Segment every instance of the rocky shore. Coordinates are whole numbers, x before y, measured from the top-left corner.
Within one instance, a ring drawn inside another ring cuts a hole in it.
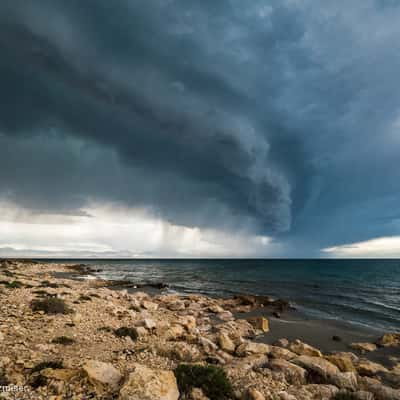
[[[400,334],[388,333],[372,342],[346,343],[348,350],[324,352],[304,342],[302,338],[288,340],[283,337],[270,344],[260,340],[272,329],[267,315],[281,316],[288,308],[287,302],[266,297],[238,296],[228,299],[217,299],[199,295],[183,296],[114,289],[115,284],[98,279],[78,280],[72,277],[91,271],[80,265],[47,264],[24,261],[3,260],[0,264],[0,398],[21,399],[47,399],[194,400],[357,400],[400,400],[400,360],[396,355],[400,347]],[[382,348],[386,350],[386,362],[379,363],[372,361],[370,355]]]

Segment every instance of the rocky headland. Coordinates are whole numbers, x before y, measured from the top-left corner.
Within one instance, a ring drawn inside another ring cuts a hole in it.
[[[397,356],[400,346],[400,334],[388,333],[370,342],[344,343],[342,337],[332,337],[332,341],[341,345],[340,351],[324,351],[306,343],[303,337],[295,339],[280,338],[271,343],[265,340],[272,326],[268,316],[281,317],[290,306],[287,302],[266,297],[244,296],[217,299],[195,294],[184,296],[150,292],[133,284],[112,282],[99,279],[77,279],[80,275],[90,273],[90,269],[81,265],[53,264],[11,260],[2,260],[0,266],[0,398],[21,399],[44,399],[197,400],[393,400],[400,399],[400,360]],[[381,362],[373,361],[372,355],[384,349],[385,359]]]

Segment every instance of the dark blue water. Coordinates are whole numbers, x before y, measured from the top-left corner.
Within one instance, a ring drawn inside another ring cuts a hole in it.
[[[214,296],[222,296],[240,293],[259,294],[288,299],[311,316],[326,318],[340,319],[350,322],[363,324],[379,329],[400,331],[400,260],[334,260],[330,259],[296,260],[163,260],[75,260],[80,262],[94,265],[101,270],[100,277],[115,279],[130,279],[136,282],[162,282],[170,284],[170,291],[182,293],[198,292]]]

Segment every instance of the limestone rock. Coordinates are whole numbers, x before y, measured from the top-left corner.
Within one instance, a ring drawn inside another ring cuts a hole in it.
[[[195,329],[196,327],[196,318],[192,316],[183,316],[185,317],[180,317],[177,322],[189,331],[191,331]]]
[[[365,377],[359,377],[359,384],[361,388],[373,394],[376,400],[400,400],[400,390],[391,388],[382,384],[379,380],[371,378]]]
[[[251,317],[246,320],[257,330],[259,330],[263,332],[269,332],[269,320],[261,316],[257,316],[259,317]]]
[[[143,300],[142,303],[142,307],[147,310],[152,311],[156,311],[158,308],[158,304],[147,300]]]
[[[184,328],[180,325],[173,325],[167,330],[166,334],[167,338],[175,340],[182,337],[185,333]]]
[[[342,354],[338,354],[330,355],[325,357],[328,361],[335,365],[343,372],[356,372],[356,369],[353,363],[351,358],[344,353]]]
[[[285,348],[274,346],[270,346],[270,351],[269,355],[274,358],[288,360],[290,360],[297,357],[298,355]]]
[[[98,392],[116,391],[123,376],[120,373],[112,364],[94,360],[89,360],[83,367],[83,369],[86,373],[90,382],[91,382]]]
[[[357,388],[358,384],[357,380],[357,376],[355,372],[340,372],[336,374],[329,377],[329,383],[333,384],[341,389],[345,389],[351,391],[355,391]]]
[[[186,342],[177,342],[167,351],[167,355],[177,360],[187,362],[193,362],[197,361],[200,357],[200,353],[196,346],[191,345]]]
[[[278,347],[282,347],[285,348],[289,346],[289,342],[288,339],[284,338],[280,338],[282,339],[279,339],[273,344]]]
[[[337,366],[333,364],[321,357],[301,356],[300,357],[293,359],[292,362],[306,369],[306,370],[318,375],[325,381],[329,381],[331,377],[340,373],[340,372]]]
[[[293,352],[301,356],[322,357],[322,353],[317,349],[307,344],[300,341],[300,340],[297,339],[289,345],[289,349]]]
[[[219,331],[227,333],[231,339],[239,339],[243,337],[249,337],[255,335],[255,331],[252,325],[248,321],[244,320],[236,320],[234,321],[230,321],[223,324],[219,326]]]
[[[217,314],[223,313],[225,311],[221,306],[217,305],[211,305],[208,309],[209,312]]]
[[[251,342],[250,341],[242,344],[236,349],[236,354],[241,357],[247,356],[253,354],[265,354],[269,353],[270,349],[269,345],[263,343]]]
[[[265,400],[265,396],[255,388],[253,387],[251,388],[249,388],[244,398],[244,400]]]
[[[362,343],[351,343],[350,346],[353,349],[358,350],[362,352],[371,352],[376,350],[377,348],[376,344],[365,342]]]
[[[291,384],[296,384],[301,385],[306,383],[306,377],[307,373],[305,369],[299,366],[289,362],[283,359],[274,359],[268,362],[268,366],[271,370],[276,371],[283,373],[287,381]]]
[[[365,376],[374,376],[378,374],[380,372],[387,372],[388,370],[383,366],[382,365],[365,359],[366,360],[361,360],[356,366],[357,371],[360,375]]]
[[[211,354],[217,351],[218,349],[218,347],[214,342],[207,338],[203,337],[199,337],[198,341],[201,346],[206,353]]]
[[[358,391],[352,393],[354,400],[374,400],[374,395],[370,392],[362,391]]]
[[[386,333],[388,334],[384,334],[377,342],[377,345],[383,347],[390,347],[399,346],[400,344],[400,333]]]
[[[168,307],[171,311],[180,311],[185,310],[186,306],[184,302],[180,300],[178,300],[169,304]]]
[[[119,399],[122,400],[178,400],[179,394],[176,379],[172,371],[154,370],[139,364],[133,364],[133,372],[130,374],[128,379],[121,389]]]
[[[225,321],[230,321],[234,319],[233,314],[229,311],[224,311],[222,312],[217,314],[217,316],[220,320]]]
[[[218,339],[218,343],[221,349],[229,353],[233,353],[234,352],[236,347],[235,344],[226,333],[222,332],[219,336]]]

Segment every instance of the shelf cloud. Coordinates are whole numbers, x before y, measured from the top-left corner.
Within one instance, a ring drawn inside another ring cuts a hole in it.
[[[138,213],[179,230],[179,239],[187,229],[223,238],[222,250],[213,253],[211,242],[196,254],[236,255],[237,241],[224,239],[240,236],[246,245],[239,248],[248,255],[316,256],[327,248],[400,234],[396,213],[399,205],[400,93],[396,88],[400,64],[399,37],[400,6],[396,2],[372,0],[337,1],[327,5],[309,0],[235,1],[149,0],[145,2],[89,0],[25,2],[21,0],[3,0],[0,5],[0,152],[0,200],[5,204],[0,222],[5,223],[6,208],[12,207],[18,210],[7,223],[39,221],[51,224],[49,217],[80,218],[95,228],[98,215],[90,214],[94,207],[107,207],[111,216],[124,209],[126,221]],[[101,251],[137,253],[134,243],[123,249],[109,240]],[[154,255],[170,255],[180,239],[149,250]],[[12,248],[31,248],[33,238],[21,234]],[[88,252],[99,252],[93,228],[91,237],[87,236]],[[8,238],[0,238],[0,247],[10,248]],[[65,254],[73,249],[56,247]],[[138,246],[145,254],[147,246]]]

